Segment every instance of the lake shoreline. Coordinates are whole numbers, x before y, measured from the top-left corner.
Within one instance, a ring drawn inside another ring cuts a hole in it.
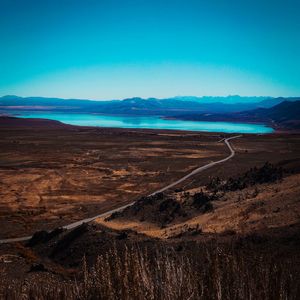
[[[274,133],[274,128],[262,123],[249,123],[229,122],[201,121],[179,120],[172,118],[167,118],[163,116],[126,116],[114,115],[92,114],[72,114],[45,112],[27,111],[21,112],[19,111],[9,112],[9,115],[20,118],[27,118],[46,119],[59,121],[65,124],[80,126],[114,128],[139,129],[168,130],[200,132],[234,133],[251,134],[265,134]]]

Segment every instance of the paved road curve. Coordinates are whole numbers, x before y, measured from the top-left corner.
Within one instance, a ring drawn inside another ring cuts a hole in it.
[[[224,140],[225,144],[226,144],[230,151],[230,155],[225,158],[221,160],[209,163],[194,170],[188,174],[176,181],[150,194],[149,196],[152,196],[158,193],[163,192],[181,183],[192,176],[201,172],[218,164],[224,163],[225,162],[232,158],[235,154],[234,150],[231,146],[229,142],[230,140],[241,137],[241,135],[237,136],[235,136],[224,139],[220,141],[220,142]],[[88,218],[63,226],[64,229],[72,229],[84,223],[87,223],[92,221],[96,219],[96,218],[105,217],[115,212],[120,211],[134,204],[136,202],[133,202],[128,204],[109,211],[90,218]],[[18,242],[29,240],[32,236],[27,236],[25,237],[5,239],[0,240],[0,244]]]

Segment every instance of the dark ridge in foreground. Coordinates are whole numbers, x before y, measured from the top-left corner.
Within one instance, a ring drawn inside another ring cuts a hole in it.
[[[140,222],[147,222],[159,225],[163,228],[167,225],[173,222],[179,223],[196,215],[207,213],[213,211],[215,201],[220,201],[226,192],[242,190],[254,186],[257,188],[262,184],[267,183],[273,183],[283,178],[283,169],[279,166],[266,162],[263,166],[252,168],[239,176],[231,177],[226,180],[222,180],[218,177],[211,178],[204,191],[197,192],[192,195],[188,192],[185,192],[181,189],[175,190],[175,193],[167,193],[169,194],[160,193],[150,196],[140,197],[134,204],[119,212],[114,213],[106,219],[107,222],[118,219],[131,220],[137,220]]]
[[[22,248],[24,257],[31,257],[31,264],[24,269],[30,270],[31,281],[27,281],[25,289],[21,281],[0,290],[0,295],[7,299],[20,299],[21,295],[26,295],[33,299],[189,299],[299,299],[300,291],[299,263],[300,259],[300,223],[286,228],[271,229],[264,233],[256,233],[245,235],[217,235],[211,234],[199,239],[193,237],[178,241],[174,239],[163,242],[130,232],[117,232],[101,227],[84,225],[70,232],[62,233],[57,237],[32,248]],[[77,271],[70,270],[75,267]],[[59,267],[62,262],[63,268]]]

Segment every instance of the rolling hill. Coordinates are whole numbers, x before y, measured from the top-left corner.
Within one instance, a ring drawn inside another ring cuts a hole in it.
[[[179,119],[198,121],[223,121],[252,122],[260,122],[267,123],[271,125],[276,128],[285,129],[300,129],[300,98],[294,98],[293,101],[288,101],[286,100],[272,107],[268,108],[259,108],[252,110],[245,111],[233,113],[226,113],[204,114],[191,114],[179,115],[175,117]]]

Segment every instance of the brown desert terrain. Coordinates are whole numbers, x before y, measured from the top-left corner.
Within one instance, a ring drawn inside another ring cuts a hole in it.
[[[228,154],[225,144],[219,143],[220,136],[215,134],[190,133],[167,131],[84,128],[65,125],[61,123],[45,120],[23,120],[11,118],[0,118],[0,125],[0,186],[1,208],[0,223],[1,227],[0,238],[13,237],[31,234],[38,230],[51,229],[60,226],[107,211],[130,202],[142,195],[146,195],[184,175],[198,166],[219,159]]]
[[[245,135],[230,142],[236,155],[229,160],[197,174],[169,190],[152,196],[148,195],[182,177],[196,168],[229,156],[229,150],[221,140],[232,135],[175,131],[114,129],[70,126],[46,120],[21,120],[13,118],[0,118],[0,193],[1,197],[0,234],[1,239],[36,234],[27,242],[0,245],[0,298],[19,299],[22,294],[31,295],[33,299],[118,299],[281,299],[298,299],[300,282],[299,274],[300,250],[300,134]],[[119,207],[133,201],[137,202],[125,210],[80,226],[72,230],[62,230],[60,226]]]

